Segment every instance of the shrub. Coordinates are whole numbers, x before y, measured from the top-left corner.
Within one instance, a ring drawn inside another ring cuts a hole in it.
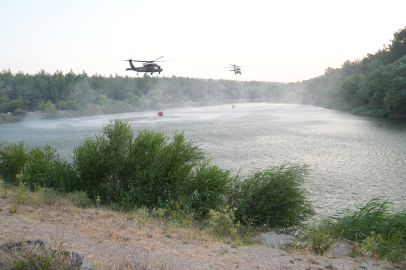
[[[195,219],[204,219],[209,212],[209,209],[220,209],[226,204],[225,197],[229,193],[235,178],[230,176],[230,171],[223,170],[217,166],[211,165],[207,161],[200,163],[187,179],[181,183],[177,190],[178,193],[188,195],[187,202],[189,206],[195,213]]]
[[[14,143],[12,144],[6,144],[4,141],[0,146],[0,173],[3,177],[5,181],[15,184],[16,182],[16,175],[21,173],[28,158],[24,145],[24,142],[20,142],[19,144]]]
[[[79,257],[77,257],[75,253],[71,253],[67,251],[56,251],[44,246],[41,246],[36,244],[20,243],[19,245],[11,248],[6,248],[0,249],[0,269],[7,269],[19,270],[30,269],[46,269],[50,270],[57,269],[61,269],[72,270],[80,268],[82,262]]]
[[[361,241],[367,238],[372,231],[385,237],[389,236],[394,229],[397,230],[403,231],[403,240],[406,240],[406,212],[393,213],[389,210],[393,209],[393,203],[386,200],[375,198],[368,202],[365,206],[360,207],[356,210],[351,210],[347,209],[333,217],[332,217],[330,226],[332,227],[334,233],[337,234],[343,231],[343,237],[353,241]]]
[[[93,202],[92,201],[87,195],[85,191],[76,191],[72,193],[69,193],[68,195],[68,199],[78,207],[83,208],[87,208],[93,206]]]
[[[163,204],[167,209],[178,196],[183,196],[176,191],[180,183],[185,183],[199,160],[203,158],[202,150],[185,140],[183,133],[175,133],[171,142],[164,134],[146,130],[140,131],[136,138],[127,121],[117,119],[102,128],[102,134],[94,138],[89,138],[81,145],[76,148],[73,162],[79,176],[82,190],[86,190],[92,200],[98,195],[103,203],[119,203],[123,209],[131,210],[136,205],[143,205],[152,208]]]
[[[73,167],[67,162],[59,157],[56,150],[47,145],[42,147],[35,147],[30,150],[27,155],[27,161],[24,170],[24,180],[30,189],[34,190],[36,185],[37,186],[56,189],[65,192],[69,192],[77,188],[76,174]]]
[[[226,206],[218,211],[217,211],[210,209],[209,214],[209,222],[213,227],[214,233],[220,236],[228,236],[237,234],[238,222],[236,226],[235,224],[235,220],[234,211],[237,209],[232,209]]]
[[[357,242],[357,246],[354,252],[355,256],[356,254],[397,262],[405,255],[406,245],[406,211],[396,213],[392,213],[393,207],[393,203],[383,199],[374,198],[365,205],[355,210],[351,210],[347,209],[329,220],[329,226],[334,238],[341,231],[344,238]]]
[[[302,186],[304,182],[304,178],[308,173],[307,165],[301,165],[285,163],[279,166],[271,167],[263,172],[258,172],[244,180],[236,180],[228,198],[228,205],[233,208],[237,209],[235,213],[236,219],[244,225],[244,219],[254,221],[254,226],[263,226],[264,224],[271,227],[279,227],[283,228],[301,225],[303,221],[312,216],[314,213],[311,203],[306,199],[307,191]]]
[[[394,229],[384,238],[381,234],[377,234],[373,231],[363,240],[359,243],[357,243],[352,255],[360,255],[382,260],[386,260],[390,261],[394,263],[401,261],[404,257],[405,251],[404,242],[402,246],[404,231]]]
[[[27,110],[23,110],[23,109],[18,108],[14,110],[13,115],[14,116],[23,116],[27,115],[28,111]]]
[[[338,239],[333,237],[332,234],[331,229],[328,224],[328,220],[322,219],[317,226],[313,221],[312,225],[307,228],[304,232],[302,239],[306,247],[318,255],[322,255],[332,249],[333,245]]]
[[[54,204],[59,200],[60,200],[60,193],[56,191],[53,189],[44,188],[40,194],[43,196],[43,201],[47,204],[53,205]]]

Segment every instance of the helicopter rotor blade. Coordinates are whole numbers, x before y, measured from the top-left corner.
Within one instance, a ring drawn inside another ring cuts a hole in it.
[[[149,62],[154,62],[163,57],[163,56],[160,57],[152,61]]]

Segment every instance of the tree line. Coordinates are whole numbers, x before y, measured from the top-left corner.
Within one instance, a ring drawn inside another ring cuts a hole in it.
[[[406,118],[406,27],[394,32],[394,37],[389,45],[385,45],[374,54],[368,54],[362,59],[348,60],[343,63],[340,68],[333,68],[329,67],[325,70],[325,74],[309,80],[303,81],[303,103],[326,107],[326,108],[350,111],[355,114],[370,116],[375,116],[401,118]]]
[[[136,78],[116,75],[104,76],[97,74],[90,76],[84,72],[76,74],[72,71],[65,74],[60,70],[52,74],[42,70],[35,74],[26,74],[22,72],[13,73],[9,70],[3,70],[0,74],[0,114],[11,113],[15,116],[23,116],[30,112],[39,114],[54,115],[61,111],[77,112],[81,115],[88,115],[117,112],[153,109],[170,106],[174,107],[192,103],[216,104],[241,100],[257,100],[275,102],[300,103],[301,83],[284,83],[251,81],[247,82],[228,80],[199,79],[180,77],[156,77],[152,78],[147,74]]]

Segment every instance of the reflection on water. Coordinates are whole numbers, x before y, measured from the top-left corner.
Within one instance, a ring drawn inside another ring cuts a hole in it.
[[[57,149],[59,154],[68,159],[72,158],[74,148],[86,138],[99,133],[103,124],[107,124],[111,118],[128,119],[134,130],[151,129],[171,135],[176,131],[184,131],[186,138],[200,145],[216,165],[242,174],[280,164],[286,161],[310,165],[312,172],[308,179],[306,186],[319,214],[330,215],[342,209],[355,207],[365,203],[374,197],[389,198],[393,201],[402,204],[406,204],[406,123],[402,122],[362,117],[316,107],[301,105],[257,103],[259,104],[237,104],[235,110],[229,105],[195,108],[172,109],[164,111],[164,117],[159,117],[156,112],[142,112],[103,116],[57,120],[4,124],[0,124],[0,138],[9,142],[25,141],[27,146],[36,146],[48,144]]]

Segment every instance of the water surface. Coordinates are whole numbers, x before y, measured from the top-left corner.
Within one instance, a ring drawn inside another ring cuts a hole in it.
[[[24,140],[27,146],[38,146],[48,144],[57,149],[59,154],[67,159],[72,159],[74,148],[87,138],[99,134],[102,125],[115,118],[127,119],[135,131],[142,129],[151,129],[171,135],[176,131],[183,131],[187,139],[195,142],[202,147],[215,165],[243,174],[280,164],[286,161],[310,165],[312,171],[305,185],[318,213],[322,215],[330,215],[346,208],[353,208],[365,203],[374,197],[387,198],[399,204],[406,204],[406,122],[356,116],[345,113],[312,106],[284,104],[250,103],[252,104],[236,104],[236,108],[232,110],[231,105],[164,110],[164,117],[159,117],[156,112],[141,112],[80,118],[4,124],[0,124],[0,138],[9,142],[18,142]]]

